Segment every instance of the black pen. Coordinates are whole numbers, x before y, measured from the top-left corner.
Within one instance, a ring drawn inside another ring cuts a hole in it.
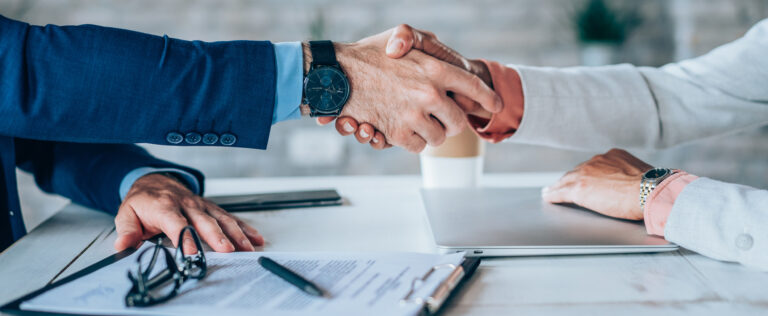
[[[258,259],[258,263],[265,269],[273,273],[282,279],[295,286],[304,292],[308,294],[321,297],[325,297],[326,293],[315,284],[269,258],[263,256]]]

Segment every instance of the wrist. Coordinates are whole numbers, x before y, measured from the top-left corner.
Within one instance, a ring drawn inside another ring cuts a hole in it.
[[[299,109],[302,116],[338,116],[342,110],[349,97],[350,91],[349,79],[341,65],[345,63],[344,59],[345,53],[341,48],[345,45],[329,41],[311,41],[302,43],[302,47],[304,75],[301,102]]]
[[[302,42],[301,44],[302,48],[303,60],[304,77],[308,74],[312,60],[312,56],[311,51],[307,42]]]

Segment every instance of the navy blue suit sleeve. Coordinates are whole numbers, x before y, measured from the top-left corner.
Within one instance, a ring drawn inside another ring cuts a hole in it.
[[[119,187],[124,176],[134,169],[142,167],[175,168],[189,172],[197,178],[202,190],[203,176],[200,171],[155,158],[149,154],[142,148],[135,145],[115,144],[88,144],[53,142],[22,139],[16,139],[17,166],[26,171],[33,173],[38,186],[46,192],[58,194],[70,198],[73,202],[110,213],[115,215],[121,202],[119,194]]]
[[[0,135],[48,141],[115,143],[144,143],[167,144],[166,135],[171,132],[188,133],[232,133],[238,138],[234,146],[265,149],[269,135],[275,102],[276,69],[273,45],[267,41],[239,41],[217,42],[186,41],[125,30],[91,25],[73,26],[36,26],[0,17],[0,131]]]

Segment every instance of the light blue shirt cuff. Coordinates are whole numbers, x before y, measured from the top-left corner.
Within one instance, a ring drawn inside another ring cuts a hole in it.
[[[121,182],[119,190],[121,201],[124,200],[136,180],[146,175],[156,173],[164,173],[166,172],[173,173],[181,178],[189,189],[196,194],[200,195],[200,184],[195,176],[190,173],[180,169],[170,168],[141,167],[133,170],[126,175]]]
[[[273,44],[276,58],[277,78],[275,107],[273,112],[272,125],[282,121],[301,118],[300,108],[303,86],[304,64],[301,42],[284,42]]]

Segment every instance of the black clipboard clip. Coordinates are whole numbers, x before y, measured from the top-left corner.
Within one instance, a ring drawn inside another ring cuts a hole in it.
[[[468,278],[475,272],[480,262],[480,258],[465,258],[461,265],[449,264],[442,264],[431,267],[422,277],[415,278],[412,280],[410,289],[400,302],[401,305],[416,304],[422,306],[422,315],[436,315],[441,311],[445,302],[450,300],[455,293]],[[415,297],[414,295],[437,270],[448,270],[449,268],[451,271],[447,278],[441,282],[435,290],[428,297]]]

